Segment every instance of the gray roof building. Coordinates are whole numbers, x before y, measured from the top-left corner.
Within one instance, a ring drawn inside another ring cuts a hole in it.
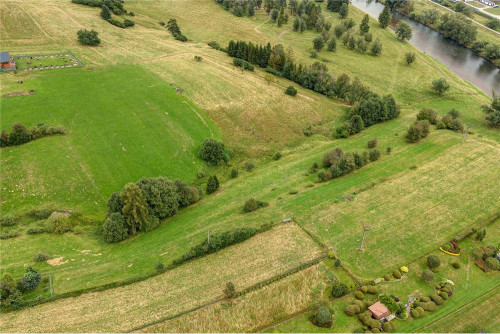
[[[11,59],[10,58],[9,52],[0,52],[0,63],[9,62],[10,62]]]

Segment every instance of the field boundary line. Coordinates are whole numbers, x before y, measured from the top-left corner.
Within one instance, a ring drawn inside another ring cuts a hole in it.
[[[319,263],[327,257],[327,254],[322,254],[314,259],[301,264],[297,266],[287,270],[284,272],[273,276],[260,282],[254,284],[249,287],[244,289],[236,294],[235,298],[240,297],[253,291],[255,291],[273,283],[293,274],[311,267]],[[135,327],[124,332],[128,333],[138,331],[167,321],[175,319],[187,314],[206,308],[210,306],[218,303],[222,301],[227,300],[227,298],[220,298],[213,301],[193,308],[173,315],[162,318],[162,319],[151,322],[144,325]]]
[[[451,312],[442,317],[439,318],[427,324],[416,329],[415,332],[419,332],[423,329],[432,325],[437,322],[447,318],[455,313],[460,311],[471,304],[482,298],[495,290],[500,288],[500,286],[496,286],[477,297],[465,304]]]

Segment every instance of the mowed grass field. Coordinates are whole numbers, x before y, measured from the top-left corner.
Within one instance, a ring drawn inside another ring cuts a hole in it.
[[[177,333],[210,333],[253,332],[262,327],[278,321],[299,312],[317,302],[327,284],[326,269],[325,265],[319,264],[289,276],[283,279],[230,301],[224,301],[185,315],[141,330],[141,332],[156,333],[172,332]]]
[[[113,331],[124,332],[207,303],[223,298],[223,292],[226,282],[233,282],[238,292],[257,283],[286,271],[321,255],[321,250],[309,236],[293,223],[277,226],[242,243],[225,249],[219,252],[188,263],[144,281],[130,285],[101,292],[89,293],[76,297],[63,299],[15,312],[1,315],[2,332],[62,332],[66,331],[75,332]]]
[[[67,135],[40,139],[21,146],[2,148],[2,212],[17,214],[41,207],[78,211],[101,218],[110,194],[121,189],[127,182],[134,182],[142,177],[165,176],[173,179],[178,178],[188,181],[194,179],[203,162],[196,156],[204,138],[220,138],[217,128],[207,116],[187,99],[179,95],[169,84],[150,72],[131,66],[108,67],[110,68],[52,70],[25,77],[22,86],[12,81],[5,83],[8,91],[35,89],[35,95],[1,99],[1,123],[3,129],[9,129],[15,122],[21,122],[29,127],[39,124],[62,125],[69,131]]]

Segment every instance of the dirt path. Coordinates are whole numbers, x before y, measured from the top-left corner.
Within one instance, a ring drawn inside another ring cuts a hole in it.
[[[292,29],[287,29],[289,30],[286,30],[280,33],[279,38],[280,39],[284,39],[281,37],[284,37],[282,36],[291,30]]]
[[[261,33],[258,29],[258,28],[266,23],[270,20],[270,16],[266,21],[260,24],[254,28],[255,31],[259,33]]]

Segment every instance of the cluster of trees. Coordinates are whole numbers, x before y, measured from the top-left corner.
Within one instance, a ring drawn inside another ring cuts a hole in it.
[[[350,173],[362,167],[370,162],[377,161],[380,157],[380,151],[374,148],[369,151],[364,151],[361,155],[357,152],[348,152],[344,153],[341,148],[338,147],[333,150],[328,152],[323,156],[322,167],[325,169],[318,172],[318,178],[321,183]]]
[[[265,207],[269,205],[269,203],[257,200],[256,200],[253,198],[250,199],[246,201],[242,211],[244,213],[252,212],[257,210],[260,208]]]
[[[170,19],[167,24],[167,28],[173,37],[177,40],[182,41],[180,42],[185,42],[188,40],[186,36],[183,35],[177,23],[176,19]]]
[[[304,0],[300,1],[294,0],[289,0],[289,5],[290,13],[296,16],[293,23],[293,27],[294,31],[304,32],[306,30],[315,30],[318,32],[329,31],[331,27],[331,23],[326,19],[322,13],[321,7],[312,0]],[[278,25],[280,25],[280,17],[283,22],[287,21],[286,13],[284,13],[280,10],[277,20]]]
[[[165,177],[157,177],[153,178],[142,178],[136,183],[128,183],[121,192],[116,192],[111,195],[108,201],[108,214],[103,225],[103,232],[104,240],[109,243],[118,242],[139,231],[149,231],[159,226],[160,220],[175,215],[180,208],[186,207],[198,201],[202,195],[202,191],[198,188],[189,186],[181,180],[177,180],[173,181]]]
[[[422,108],[417,115],[416,122],[412,125],[411,125],[407,132],[406,139],[411,143],[419,142],[421,139],[426,138],[430,130],[430,124],[437,126],[437,129],[448,129],[454,131],[463,131],[464,127],[463,123],[457,110],[452,109],[440,119],[438,118],[436,110],[429,108]]]
[[[311,318],[311,322],[315,325],[319,327],[326,328],[330,328],[333,324],[333,313],[331,309],[326,305],[323,304],[318,307],[315,313]]]
[[[123,22],[112,17],[112,13],[116,15],[122,15],[126,13],[121,2],[115,0],[111,2],[105,2],[107,3],[102,5],[100,14],[101,18],[118,27],[123,28],[131,27],[136,24],[131,20],[125,18]],[[119,4],[120,5],[116,5],[115,2]],[[108,5],[112,6],[111,9]]]
[[[500,96],[497,96],[494,92],[493,94],[493,99],[491,105],[484,105],[483,104],[482,109],[486,115],[486,118],[485,118],[489,125],[493,127],[499,127],[500,125]]]
[[[439,28],[445,36],[450,38],[462,45],[468,45],[475,41],[477,36],[477,27],[473,25],[471,21],[467,19],[464,15],[460,14],[444,14],[441,18],[441,23],[439,26]]]
[[[345,138],[349,136],[360,132],[366,127],[398,117],[400,113],[400,108],[391,95],[381,97],[374,93],[357,81],[355,80],[347,93],[352,100],[354,98],[355,103],[348,114],[348,121],[344,124],[336,128],[334,136],[338,138]]]
[[[230,12],[239,17],[246,16],[254,16],[256,8],[261,8],[262,0],[215,0],[216,3],[220,5],[226,10],[230,11]]]
[[[33,290],[37,288],[41,281],[41,277],[40,273],[29,266],[26,269],[24,276],[20,279],[16,280],[8,273],[4,273],[0,281],[0,305],[4,308],[8,309],[13,308],[22,304],[23,300],[22,294]]]
[[[16,123],[12,126],[10,134],[4,130],[2,132],[0,136],[0,147],[12,146],[21,145],[40,138],[47,136],[59,134],[65,135],[67,130],[61,126],[51,126],[40,124],[38,126],[28,129],[24,124],[20,123]]]
[[[99,37],[98,36],[98,32],[94,30],[93,30],[82,29],[77,32],[77,37],[79,42],[85,45],[90,45],[92,46],[99,45],[101,41]]]

